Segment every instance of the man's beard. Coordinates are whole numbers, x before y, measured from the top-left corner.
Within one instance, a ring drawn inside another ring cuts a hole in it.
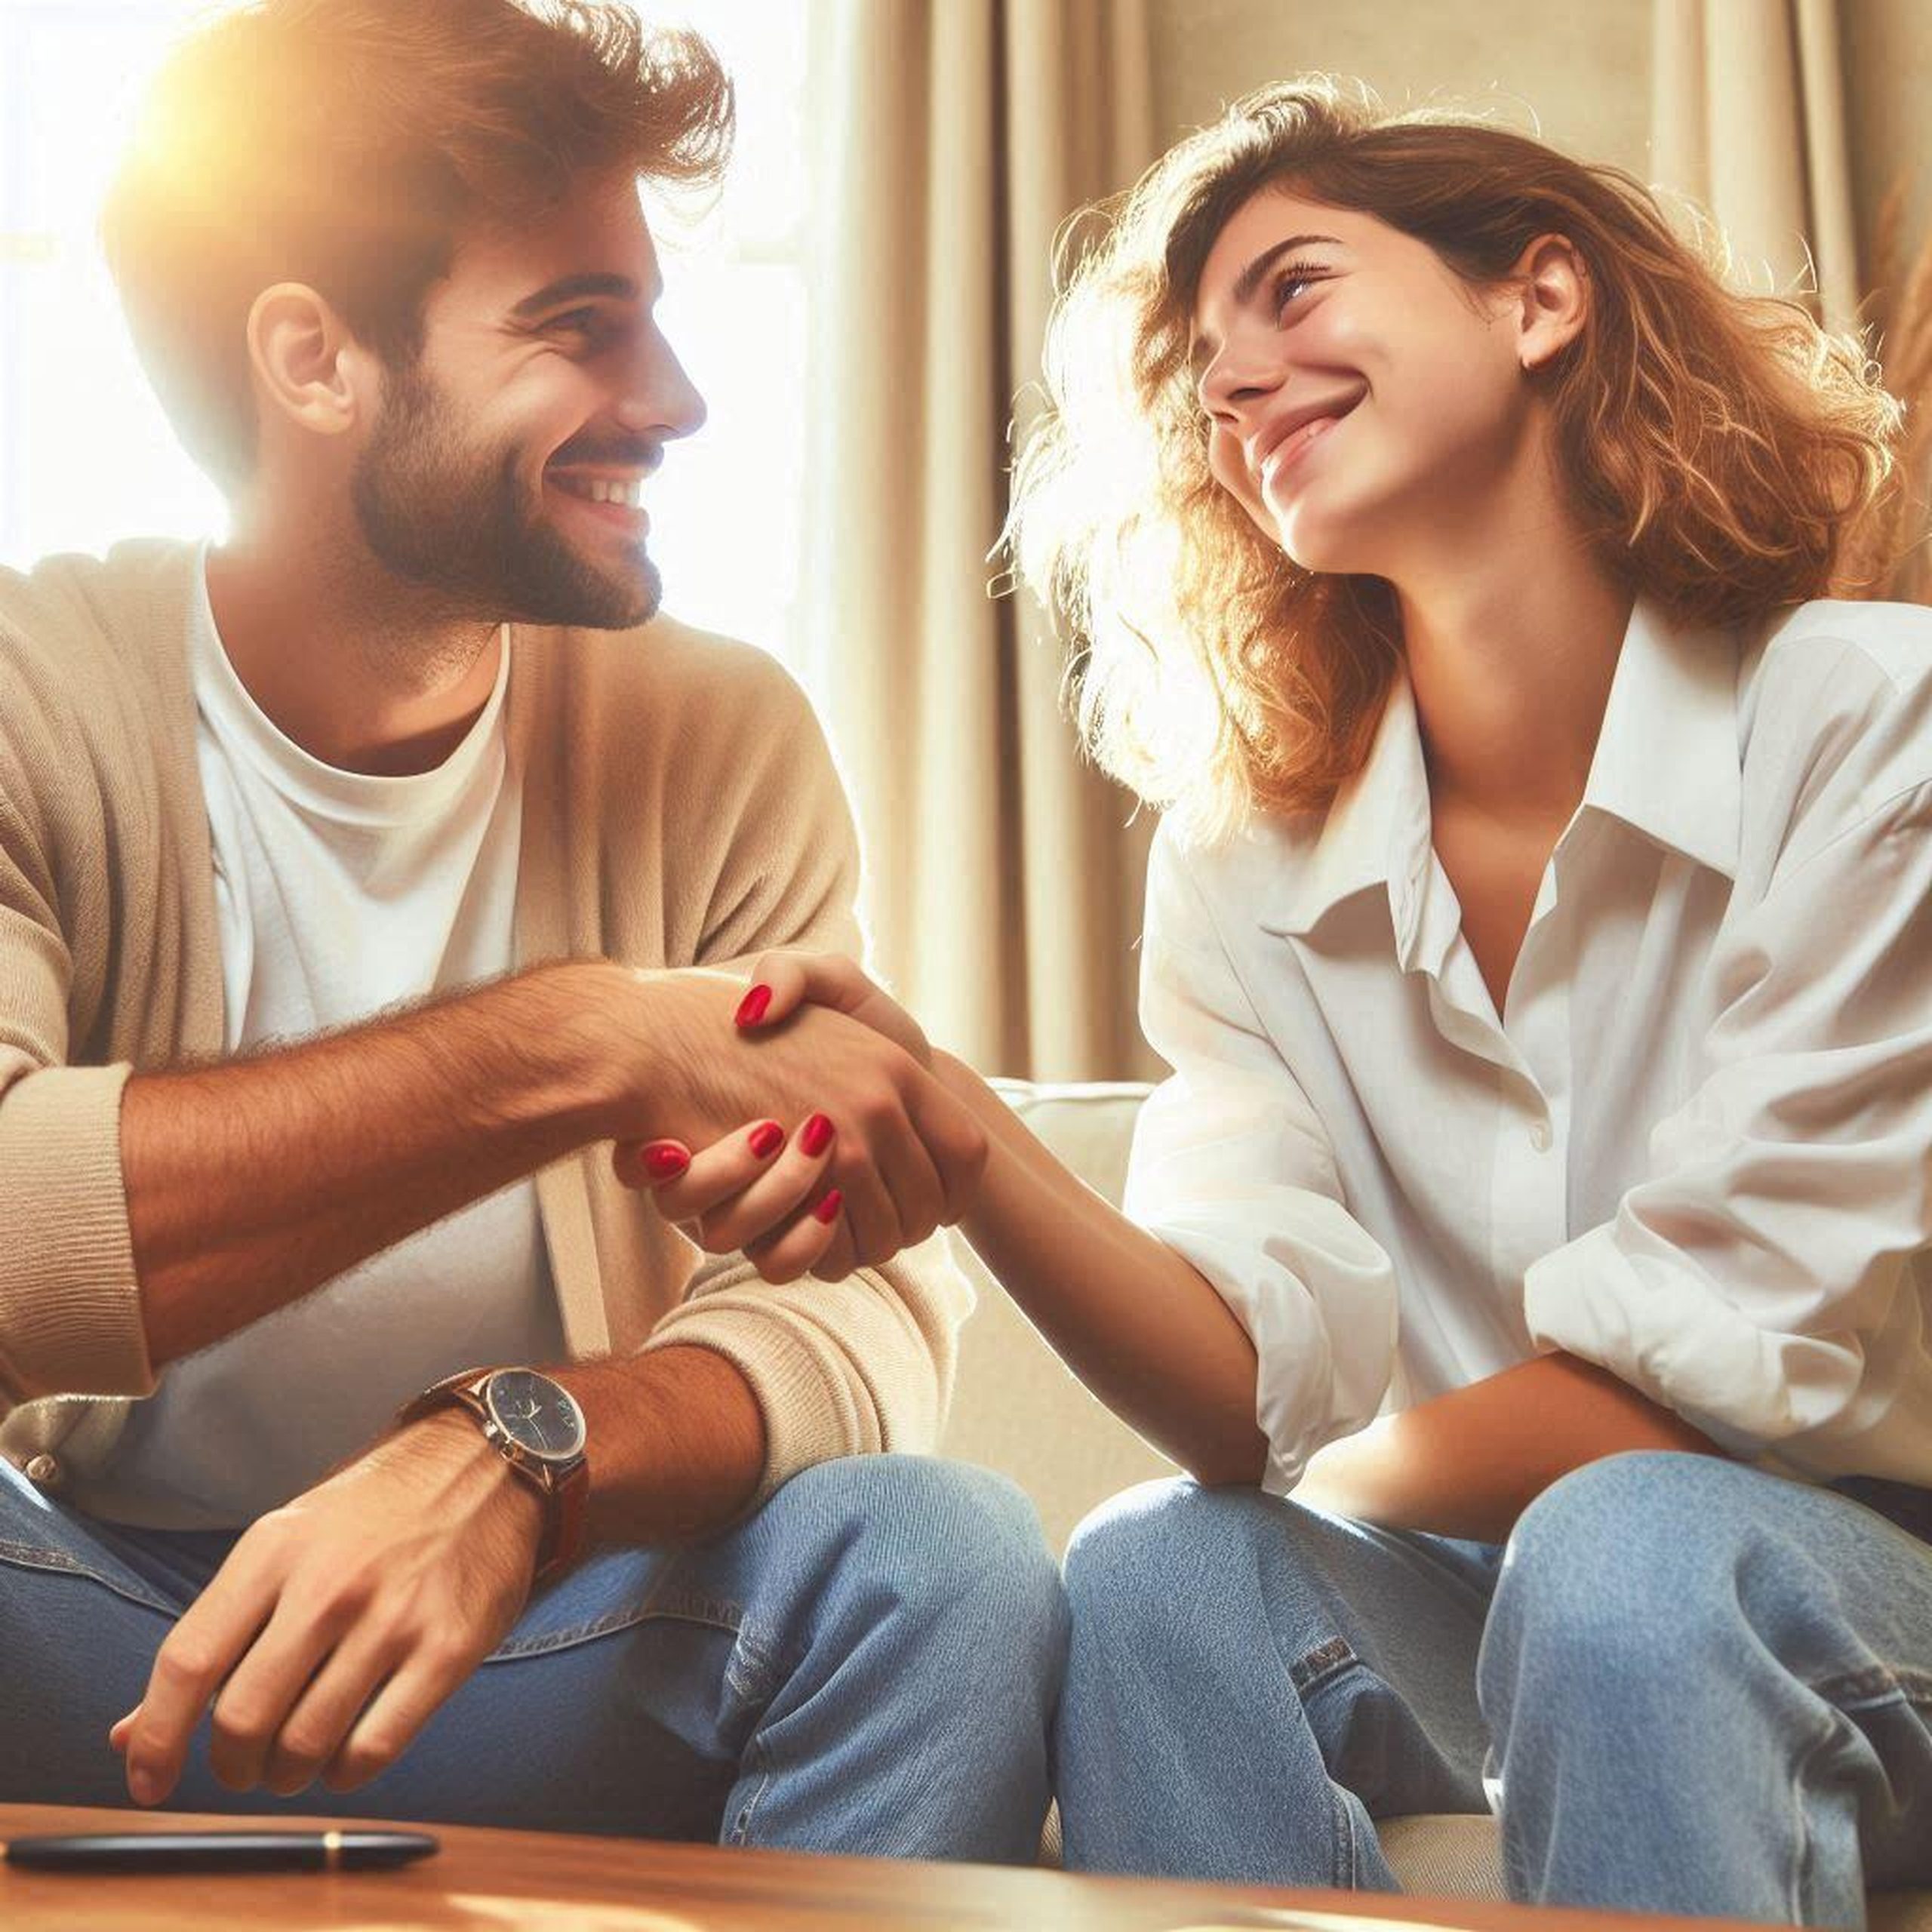
[[[399,579],[442,592],[466,610],[485,619],[613,629],[640,623],[655,613],[662,593],[659,571],[639,549],[632,566],[620,573],[600,570],[574,551],[519,486],[516,451],[506,448],[493,471],[484,454],[465,445],[447,401],[418,368],[387,371],[383,411],[351,476],[352,497],[364,538],[378,560]]]

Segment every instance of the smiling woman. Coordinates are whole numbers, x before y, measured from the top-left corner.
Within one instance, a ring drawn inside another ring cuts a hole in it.
[[[207,0],[0,0],[0,565],[18,568],[63,549],[101,552],[126,537],[222,534],[227,513],[220,491],[180,448],[136,361],[95,235],[103,195],[129,131],[130,107],[183,26],[210,11]],[[672,0],[643,10],[654,24],[691,25],[713,42],[734,76],[741,109],[737,158],[722,192],[703,208],[652,209],[666,285],[658,318],[710,409],[703,436],[678,447],[651,505],[653,544],[673,610],[689,622],[747,638],[783,656],[797,633],[798,532],[806,426],[798,400],[814,392],[805,377],[801,99],[806,51],[801,10],[780,0]],[[643,478],[632,473],[558,479],[559,488],[605,493],[604,518],[634,518]],[[746,493],[741,479],[754,471],[770,486]]]

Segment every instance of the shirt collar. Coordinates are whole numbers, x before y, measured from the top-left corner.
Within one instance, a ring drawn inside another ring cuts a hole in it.
[[[1730,632],[1675,624],[1656,604],[1640,598],[1632,614],[1586,789],[1583,806],[1617,817],[1657,843],[1730,878],[1736,876],[1741,828],[1741,750],[1737,711],[1739,641]]]
[[[1740,837],[1741,786],[1737,706],[1738,649],[1730,634],[1675,625],[1654,602],[1638,598],[1627,627],[1581,807],[1619,818],[1644,835],[1729,877],[1735,877]],[[1341,903],[1371,888],[1386,888],[1395,930],[1407,955],[1431,857],[1431,817],[1427,775],[1407,671],[1398,664],[1367,758],[1340,790],[1262,926],[1281,937],[1304,935]]]

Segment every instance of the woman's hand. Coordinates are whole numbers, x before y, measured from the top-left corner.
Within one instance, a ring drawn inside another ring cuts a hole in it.
[[[709,1253],[743,1251],[765,1280],[783,1284],[810,1272],[835,1280],[852,1271],[851,1242],[841,1224],[842,1193],[824,1185],[837,1132],[823,1113],[814,1113],[789,1142],[779,1122],[768,1120],[753,1124],[694,1155],[677,1142],[664,1140],[616,1148],[613,1167],[620,1183],[650,1192],[660,1214],[681,1228]]]
[[[783,1284],[808,1273],[829,1281],[843,1278],[856,1264],[841,1190],[823,1186],[838,1129],[823,1114],[814,1114],[789,1142],[777,1121],[758,1121],[697,1153],[674,1140],[620,1144],[614,1152],[614,1171],[624,1184],[650,1190],[662,1215],[681,1226],[709,1253],[744,1252],[765,1280]],[[752,968],[751,987],[737,1011],[737,1024],[745,1032],[771,1032],[807,1002],[837,1010],[900,1045],[923,1067],[931,1069],[933,1050],[919,1026],[854,962],[839,955],[781,952],[763,955]],[[965,1202],[934,1202],[932,1225],[915,1231],[909,1246],[963,1213]]]
[[[853,960],[838,954],[781,950],[762,955],[751,970],[751,988],[738,1011],[740,1028],[770,1032],[807,1002],[840,1011],[900,1045],[923,1068],[931,1070],[933,1049],[918,1023]]]

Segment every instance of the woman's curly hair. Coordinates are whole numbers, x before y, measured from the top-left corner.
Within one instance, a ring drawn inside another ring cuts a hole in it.
[[[1084,739],[1102,768],[1208,838],[1227,835],[1257,812],[1324,809],[1366,756],[1401,648],[1393,595],[1383,579],[1308,572],[1289,560],[1209,474],[1207,419],[1189,369],[1192,314],[1203,263],[1225,222],[1257,191],[1272,186],[1377,218],[1426,244],[1473,288],[1502,285],[1536,237],[1563,234],[1582,254],[1591,299],[1586,328],[1533,378],[1546,386],[1560,466],[1588,542],[1617,579],[1684,620],[1720,624],[1836,590],[1847,534],[1884,510],[1901,414],[1857,338],[1827,333],[1798,301],[1733,292],[1714,238],[1681,238],[1648,189],[1619,168],[1581,164],[1524,135],[1437,109],[1389,116],[1367,91],[1316,76],[1254,93],[1170,151],[1125,198],[1088,214],[1103,223],[1066,276],[1048,333],[1045,405],[1019,461],[1005,542],[1020,572],[1073,635],[1070,689]]]

